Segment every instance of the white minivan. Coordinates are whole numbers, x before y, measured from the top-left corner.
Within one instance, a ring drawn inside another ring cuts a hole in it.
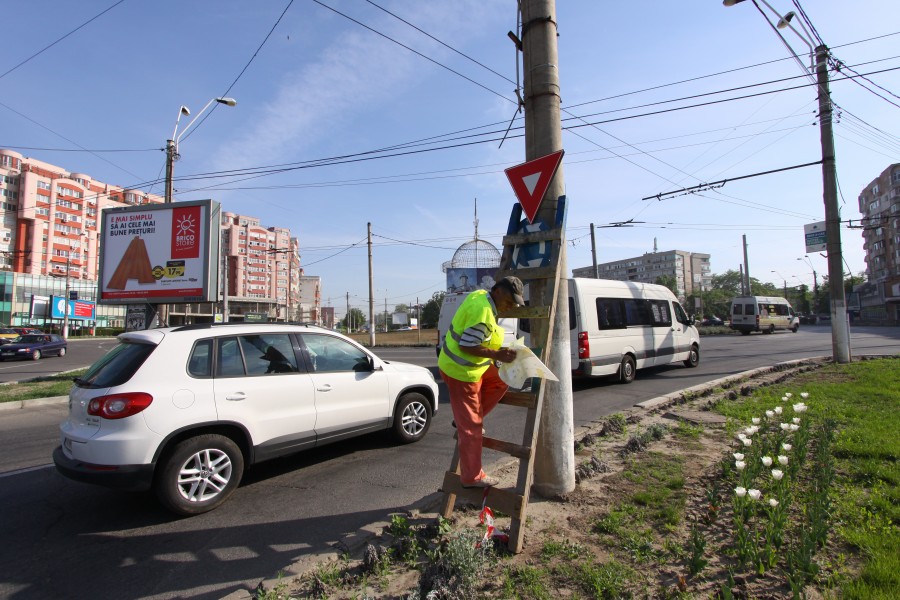
[[[569,310],[569,325],[571,340],[572,377],[592,377],[614,375],[623,383],[632,383],[638,369],[681,361],[686,367],[697,367],[700,357],[699,333],[671,290],[660,285],[604,279],[572,278],[568,280]],[[519,322],[522,332],[529,330],[529,323],[524,319]]]
[[[799,319],[794,312],[790,302],[783,297],[753,296],[740,296],[732,299],[730,327],[745,336],[755,331],[770,334],[777,330],[789,330],[796,334],[799,328]]]

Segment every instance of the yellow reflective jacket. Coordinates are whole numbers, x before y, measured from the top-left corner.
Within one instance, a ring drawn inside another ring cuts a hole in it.
[[[440,370],[449,376],[460,381],[473,382],[478,381],[491,363],[490,359],[478,357],[465,352],[458,344],[465,329],[484,323],[487,329],[484,342],[480,345],[489,349],[500,349],[504,338],[504,330],[497,323],[493,305],[488,296],[488,292],[484,290],[476,290],[468,295],[456,311],[451,324],[444,338],[438,364]]]

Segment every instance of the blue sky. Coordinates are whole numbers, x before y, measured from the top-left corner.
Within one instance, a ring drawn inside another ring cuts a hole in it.
[[[175,165],[176,200],[215,199],[228,211],[258,216],[264,225],[288,226],[299,239],[305,273],[322,276],[323,302],[343,314],[349,292],[352,306],[364,308],[368,297],[366,227],[372,222],[376,307],[426,299],[446,284],[440,265],[473,235],[473,209],[477,197],[480,237],[499,246],[515,198],[502,170],[525,159],[520,119],[501,147],[497,139],[515,113],[516,54],[506,33],[516,27],[515,1],[295,0],[260,48],[289,1],[117,0],[32,0],[17,6],[15,18],[6,24],[0,82],[0,146],[126,187],[156,181],[151,190],[162,195],[164,148],[182,104],[196,113],[214,96],[235,97],[237,107],[219,107],[181,140],[181,158]],[[814,87],[763,94],[803,83],[801,69],[749,1],[727,9],[718,0],[681,2],[558,0],[560,75],[565,124],[594,123],[563,134],[569,268],[591,265],[589,226],[635,219],[634,228],[598,228],[598,260],[604,262],[640,255],[657,247],[710,253],[713,273],[739,268],[744,233],[748,236],[751,276],[778,284],[813,283],[804,261],[803,224],[824,220],[821,167],[815,166],[732,182],[716,190],[659,201],[641,198],[683,187],[812,162],[821,159]],[[842,219],[859,219],[857,196],[900,152],[900,12],[896,0],[800,2],[819,35],[843,63],[868,76],[867,86],[887,101],[851,81],[833,81],[832,96],[842,110],[835,134]],[[864,269],[861,231],[842,229],[844,257],[854,274]],[[281,172],[227,177],[204,174],[277,166]],[[111,6],[110,10],[9,73],[17,65]],[[392,157],[365,153],[411,142]],[[745,95],[753,97],[680,110],[671,109]],[[776,83],[682,100],[677,99],[785,79]],[[819,275],[828,272],[824,257],[809,255]],[[782,13],[795,8],[792,0],[769,0]],[[802,56],[807,47],[791,33],[787,39]],[[317,164],[338,156],[354,156],[340,164]]]

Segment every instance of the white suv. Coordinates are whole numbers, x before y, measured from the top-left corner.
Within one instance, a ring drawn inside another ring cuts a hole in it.
[[[153,489],[164,506],[181,515],[199,514],[216,508],[238,487],[246,465],[381,429],[391,429],[401,444],[418,441],[425,435],[438,408],[438,387],[430,371],[420,366],[382,360],[352,340],[331,330],[307,325],[230,323],[217,325],[201,324],[120,334],[119,344],[76,380],[69,397],[69,417],[60,425],[61,444],[52,455],[61,474],[79,481],[132,490]]]

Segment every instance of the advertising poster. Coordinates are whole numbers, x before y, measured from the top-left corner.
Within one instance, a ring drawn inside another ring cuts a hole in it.
[[[219,204],[208,200],[202,201],[111,209],[104,210],[101,233],[101,269],[100,302],[113,304],[136,303],[208,302],[216,299],[208,296],[217,289],[217,269],[210,270],[210,264],[217,264],[219,236],[218,231]]]
[[[64,319],[67,311],[69,319],[89,320],[95,320],[95,303],[90,301],[74,300],[67,300],[63,297],[56,296],[52,296],[50,305],[51,309],[50,317],[56,319]]]
[[[477,289],[481,289],[490,290],[495,283],[494,276],[497,268],[449,268],[446,270],[447,280],[447,292],[456,292],[473,291]]]

